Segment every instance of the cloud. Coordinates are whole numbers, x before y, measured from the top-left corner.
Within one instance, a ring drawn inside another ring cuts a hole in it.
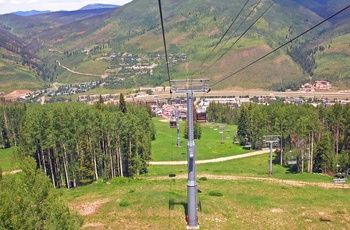
[[[7,1],[8,3],[6,4],[16,4],[14,5],[19,4],[30,4],[37,3],[40,1],[38,0],[9,0],[11,1]],[[5,3],[7,2],[5,1],[4,1]]]
[[[42,10],[40,11],[47,10],[55,11],[64,10],[76,10],[85,6],[86,5],[94,3],[109,4],[119,5],[123,5],[133,0],[72,0],[17,0],[0,0],[0,14],[9,13],[19,11]]]

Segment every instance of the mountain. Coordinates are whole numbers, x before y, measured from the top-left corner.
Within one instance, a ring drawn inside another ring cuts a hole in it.
[[[86,10],[101,9],[113,8],[117,8],[121,7],[118,5],[106,4],[102,4],[97,3],[93,4],[90,4],[83,7],[78,10]]]
[[[40,14],[50,13],[52,11],[40,11],[32,10],[30,11],[20,11],[14,12],[12,13],[20,16],[30,16]]]
[[[212,83],[227,79],[215,85],[216,89],[240,87],[247,88],[283,89],[306,82],[311,74],[314,80],[331,80],[332,84],[339,88],[346,87],[350,74],[349,62],[350,42],[348,38],[350,31],[350,14],[348,10],[318,27],[291,43],[236,74],[232,74],[263,56],[321,21],[350,3],[350,0],[282,0],[278,1],[270,8],[272,0],[250,1],[244,9],[220,44],[216,46],[219,41],[246,1],[212,0],[200,1],[162,0],[166,40],[169,53],[171,78],[210,78]],[[108,87],[135,87],[143,85],[158,85],[167,84],[167,75],[165,67],[164,50],[160,24],[158,4],[151,4],[147,1],[135,0],[121,7],[98,13],[83,13],[91,10],[80,10],[73,12],[58,12],[29,16],[25,18],[15,15],[0,15],[0,27],[23,40],[28,50],[44,61],[47,68],[51,66],[56,69],[51,71],[49,79],[64,83],[71,83],[98,79],[97,74],[112,82]],[[159,65],[151,71],[132,71],[125,67],[129,65],[143,65],[143,63]],[[69,72],[57,65],[57,60],[66,67],[81,73],[91,73],[95,78]],[[125,79],[122,83],[115,81],[120,78]],[[266,11],[265,15],[258,19]]]

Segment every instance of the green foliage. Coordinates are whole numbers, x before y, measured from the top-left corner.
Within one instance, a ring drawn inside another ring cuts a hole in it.
[[[109,181],[111,184],[123,184],[130,183],[133,181],[129,178],[121,177],[116,177],[112,179]]]
[[[259,149],[263,147],[268,147],[264,141],[264,136],[269,135],[279,135],[282,139],[273,147],[278,148],[282,145],[284,152],[293,150],[295,156],[289,156],[285,154],[282,160],[279,150],[279,160],[283,162],[288,161],[292,157],[298,161],[296,167],[298,171],[303,171],[307,169],[308,171],[328,173],[336,171],[335,165],[339,163],[344,172],[348,164],[346,155],[349,150],[348,142],[350,133],[347,130],[349,126],[348,117],[350,109],[349,105],[342,106],[338,104],[324,108],[322,105],[316,108],[306,104],[302,105],[290,104],[279,104],[275,103],[267,106],[254,104],[244,105],[240,107],[238,118],[238,129],[237,134],[241,140],[241,144],[251,143],[254,149]]]
[[[121,112],[122,110],[122,113],[126,113],[127,111],[126,104],[123,93],[121,93],[119,99],[119,108]]]
[[[217,123],[223,123],[230,124],[234,124],[235,115],[234,110],[229,104],[225,104],[217,103],[214,101],[212,103],[211,101],[207,110],[207,116],[208,116],[207,120],[210,121],[214,121]]]
[[[222,197],[223,196],[222,192],[215,190],[216,191],[211,191],[207,194],[209,194],[209,196],[213,196]]]
[[[136,105],[125,105],[125,115],[116,106],[100,104],[93,106],[75,103],[68,104],[59,103],[42,106],[38,105],[28,106],[21,127],[21,145],[23,154],[33,156],[36,160],[38,165],[50,176],[53,183],[56,187],[74,187],[90,183],[101,178],[107,180],[119,176],[132,177],[147,172],[147,165],[151,152],[151,140],[155,137],[155,132],[151,118],[144,107]]]
[[[200,124],[198,123],[194,123],[193,131],[194,139],[201,139],[202,133],[202,129]],[[186,126],[184,132],[184,136],[187,140],[188,138],[188,126]]]
[[[126,207],[130,205],[130,203],[126,200],[122,200],[119,204],[120,207]]]
[[[5,229],[79,229],[83,222],[74,213],[70,212],[65,203],[59,195],[59,191],[55,190],[51,183],[49,178],[40,170],[36,170],[36,165],[34,159],[28,158],[24,158],[21,167],[23,172],[18,175],[9,175],[0,180],[0,194],[1,198],[0,203],[1,207],[0,214],[0,228]]]

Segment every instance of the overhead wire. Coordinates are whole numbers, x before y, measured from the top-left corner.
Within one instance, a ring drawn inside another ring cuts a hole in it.
[[[340,10],[332,15],[313,26],[305,31],[286,42],[268,53],[259,58],[235,72],[216,82],[209,87],[209,89],[235,75],[246,69],[251,66],[270,55],[277,51],[288,44],[291,43],[302,36],[319,26],[348,9],[350,8],[350,3],[349,5]]]
[[[197,69],[193,74],[194,75],[200,70],[203,65],[208,59],[218,46],[222,41],[227,34],[229,32],[233,25],[241,14],[244,9],[248,3],[250,1],[248,0],[246,2],[241,9],[234,19],[230,24],[226,31],[225,32],[221,37],[220,39],[215,46],[211,51],[205,58],[198,68]]]
[[[161,0],[158,0],[159,9],[160,15],[161,25],[163,41],[165,56],[166,62],[167,74],[169,83],[170,91],[170,96],[172,93],[171,89],[171,85],[170,81],[171,81],[170,75],[169,62],[167,49],[165,33],[164,24],[164,22],[162,8]]]
[[[202,71],[207,71],[209,69],[222,58],[226,55],[228,51],[232,49],[235,44],[237,44],[237,43],[256,23],[257,22],[262,18],[265,14],[275,3],[275,1],[273,1],[273,2],[258,18],[242,33],[231,45],[227,50],[209,66]],[[259,1],[255,6],[250,13],[246,18],[240,25],[241,26],[255,9],[260,3],[262,1]],[[223,45],[226,45],[227,41],[226,43]]]
[[[168,53],[167,49],[165,33],[164,24],[164,20],[163,16],[161,0],[158,0],[159,9],[160,15],[161,25],[163,41],[165,55],[167,72],[168,79],[169,83],[170,91],[170,102],[172,98],[171,81],[169,65]],[[170,180],[169,197],[169,216],[168,229],[171,229],[171,211],[170,207],[171,203],[172,186],[172,182]],[[170,157],[173,158],[173,156]]]

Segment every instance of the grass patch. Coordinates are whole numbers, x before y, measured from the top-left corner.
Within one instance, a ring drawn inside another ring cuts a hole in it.
[[[124,207],[126,207],[130,205],[128,201],[124,200],[122,200],[119,204],[119,206]]]
[[[3,172],[15,170],[19,168],[19,163],[17,158],[16,157],[15,153],[15,149],[13,146],[12,148],[2,149],[0,149],[0,164],[2,168]]]
[[[209,194],[209,196],[213,196],[222,197],[223,196],[222,192],[218,191],[211,191],[207,194]]]
[[[204,123],[202,126],[202,136],[200,140],[195,140],[196,146],[196,156],[197,160],[202,160],[230,156],[245,153],[250,151],[245,150],[240,146],[233,144],[233,137],[237,131],[237,127],[232,125],[225,126],[224,135],[224,144],[221,144],[222,137],[218,124],[210,123]],[[169,128],[169,121],[164,119],[154,118],[154,122],[156,130],[156,140],[152,142],[152,160],[157,161],[167,161],[171,160],[176,161],[180,161],[187,160],[187,139],[184,138],[185,124],[187,123],[180,121],[181,143],[181,147],[177,147],[177,129]]]

